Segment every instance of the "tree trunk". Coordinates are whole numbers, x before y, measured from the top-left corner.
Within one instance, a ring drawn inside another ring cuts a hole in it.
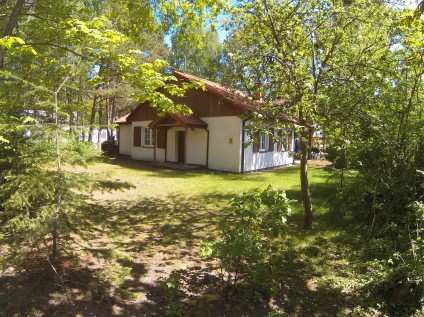
[[[108,151],[111,155],[114,151],[114,147],[111,130],[111,106],[112,101],[110,98],[106,98],[106,108],[107,130],[107,137],[108,147]]]
[[[11,36],[18,20],[19,14],[25,2],[25,0],[17,0],[15,5],[10,15],[5,28],[3,32],[1,37]],[[4,68],[4,60],[6,52],[6,50],[0,46],[0,69]]]
[[[57,242],[58,240],[58,233],[56,225],[55,226],[53,229],[52,236],[52,251],[51,258],[53,262],[55,262],[57,258],[58,254]]]
[[[308,145],[306,140],[310,139],[309,138],[309,133],[307,128],[305,127],[302,134],[301,143],[301,162],[300,169],[301,187],[304,209],[304,229],[308,230],[312,228],[313,212],[311,195],[309,189],[307,168],[308,156]]]
[[[90,127],[89,131],[88,142],[92,142],[94,129],[95,120],[96,116],[98,101],[99,97],[96,90],[93,98],[93,102],[91,114],[90,121]]]

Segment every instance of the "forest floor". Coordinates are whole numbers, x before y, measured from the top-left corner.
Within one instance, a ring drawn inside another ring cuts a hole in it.
[[[349,314],[356,300],[356,281],[364,276],[363,266],[355,260],[355,247],[362,242],[350,232],[350,216],[335,205],[339,178],[327,162],[310,162],[309,179],[314,205],[314,228],[308,232],[302,229],[302,210],[298,165],[242,175],[201,170],[186,171],[166,169],[124,158],[118,158],[109,163],[98,164],[89,169],[90,173],[108,173],[107,179],[132,183],[132,189],[111,192],[95,191],[81,208],[80,222],[72,224],[75,230],[62,238],[62,257],[54,265],[58,272],[54,274],[40,249],[28,254],[22,270],[7,267],[0,275],[0,316],[331,316]],[[265,188],[270,184],[284,189],[289,197],[298,201],[291,204],[294,210],[288,221],[286,232],[279,243],[281,260],[274,282],[278,289],[271,297],[263,296],[256,290],[248,286],[235,290],[226,290],[220,277],[219,263],[199,257],[199,242],[219,239],[218,225],[228,217],[228,202],[233,195],[248,190]]]

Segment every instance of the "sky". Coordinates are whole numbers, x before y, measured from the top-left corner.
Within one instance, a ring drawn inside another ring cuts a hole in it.
[[[217,29],[219,37],[220,42],[223,43],[228,33],[222,26],[223,25],[218,25]],[[417,6],[418,1],[414,0],[404,0],[404,6],[411,9],[415,9]],[[169,46],[171,47],[171,35],[166,35],[165,38],[165,43]],[[237,4],[237,0],[230,0],[229,2],[233,5]],[[225,15],[220,14],[219,19],[224,19]]]
[[[405,4],[408,8],[415,9],[417,6],[417,1],[413,0],[406,0],[405,3]]]

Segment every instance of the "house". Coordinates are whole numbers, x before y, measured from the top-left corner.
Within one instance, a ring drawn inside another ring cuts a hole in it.
[[[174,102],[187,105],[194,112],[189,117],[178,114],[167,114],[159,117],[155,108],[149,106],[149,102],[144,102],[128,115],[116,121],[119,126],[119,154],[130,155],[133,159],[161,163],[170,162],[174,163],[198,165],[215,170],[234,172],[245,172],[292,164],[293,160],[290,154],[293,148],[293,131],[289,131],[287,139],[276,143],[267,133],[260,134],[257,140],[249,145],[249,137],[246,131],[246,127],[250,122],[252,112],[258,109],[259,103],[253,100],[242,93],[233,91],[218,84],[179,72],[174,72],[174,76],[180,81],[203,81],[206,90],[196,89],[191,89],[187,91],[184,97],[170,97]],[[271,133],[277,136],[278,132],[271,128]]]

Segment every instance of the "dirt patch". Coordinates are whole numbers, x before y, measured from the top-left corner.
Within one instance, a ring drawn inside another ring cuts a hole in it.
[[[333,164],[333,163],[327,160],[321,160],[312,159],[308,160],[308,165],[311,167],[325,167],[332,166]],[[300,160],[295,160],[294,164],[296,165],[300,165]]]
[[[270,183],[287,185],[287,180],[295,179],[296,191],[298,187],[298,170],[294,167],[268,172],[254,173],[242,176],[223,173],[193,171],[185,173],[148,167],[126,160],[125,165],[107,166],[101,165],[98,169],[102,170],[115,168],[117,172],[115,179],[130,181],[135,186],[131,190],[110,193],[98,191],[79,210],[79,214],[74,217],[72,234],[61,236],[61,259],[55,265],[60,277],[54,275],[46,263],[47,246],[38,248],[39,258],[29,259],[23,270],[7,269],[0,274],[0,316],[212,316],[266,316],[271,313],[283,312],[292,316],[311,316],[318,312],[322,315],[336,315],[340,306],[338,290],[318,283],[308,283],[315,271],[310,258],[321,261],[322,266],[326,266],[325,257],[319,252],[309,252],[307,258],[291,237],[301,236],[303,243],[307,243],[307,237],[300,231],[295,219],[288,227],[287,237],[281,240],[281,260],[275,268],[276,274],[273,282],[276,288],[272,298],[262,295],[254,286],[242,285],[237,289],[231,289],[222,281],[217,263],[201,259],[198,253],[200,241],[212,242],[219,238],[218,224],[228,217],[228,199],[237,191],[265,186]],[[322,167],[330,164],[316,161]],[[275,174],[275,180],[268,177]],[[331,305],[327,303],[331,297]]]

